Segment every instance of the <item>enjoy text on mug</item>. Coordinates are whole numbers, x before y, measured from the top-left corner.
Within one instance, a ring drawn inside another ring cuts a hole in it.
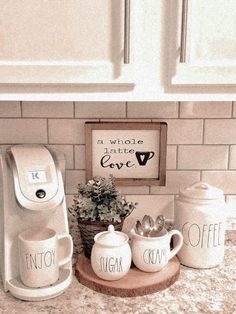
[[[70,261],[72,254],[73,248],[72,237],[68,234],[57,234],[54,230],[47,228],[41,229],[36,228],[32,229],[29,229],[18,235],[19,252],[20,276],[22,281],[26,286],[33,287],[42,287],[53,284],[59,279],[59,267]],[[59,259],[60,244],[66,246],[67,253],[63,259]]]

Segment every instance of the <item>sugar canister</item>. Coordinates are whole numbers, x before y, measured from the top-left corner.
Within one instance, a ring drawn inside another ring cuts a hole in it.
[[[225,224],[226,218],[226,205],[224,199],[223,191],[204,182],[197,182],[189,187],[180,191],[175,203],[175,207],[174,228],[178,230],[182,233],[184,241],[181,249],[178,254],[181,263],[187,266],[197,268],[210,268],[218,265],[222,262],[224,255]]]
[[[93,246],[91,256],[91,265],[93,269],[97,276],[103,279],[108,280],[117,280],[125,276],[128,272],[130,268],[131,264],[131,249],[128,242],[129,238],[125,233],[121,232],[115,230],[113,225],[109,225],[108,230],[109,231],[101,232],[95,235],[94,239],[95,243]]]

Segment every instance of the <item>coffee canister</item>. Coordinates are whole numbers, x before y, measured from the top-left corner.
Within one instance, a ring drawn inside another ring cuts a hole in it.
[[[226,222],[226,204],[225,204],[223,191],[204,182],[197,182],[189,187],[180,191],[175,203],[174,228],[180,231],[183,236],[183,245],[178,254],[181,264],[191,267],[198,268],[209,268],[217,266],[222,262],[224,255],[225,226]]]

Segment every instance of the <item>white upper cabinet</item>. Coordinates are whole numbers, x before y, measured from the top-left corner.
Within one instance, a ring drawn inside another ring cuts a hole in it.
[[[135,23],[135,1],[125,0],[30,0],[0,0],[0,83],[21,84],[46,84],[50,83],[85,84],[134,84],[133,71],[133,31]]]
[[[0,0],[0,100],[13,100],[17,99],[36,100],[61,99],[87,101],[107,100],[118,101],[148,101],[212,100],[217,93],[219,101],[231,95],[231,100],[236,98],[236,0]]]
[[[203,85],[207,84],[232,85],[236,84],[236,0],[170,0],[169,15],[171,23],[169,30],[170,50],[169,49],[170,57],[170,81],[171,85]]]

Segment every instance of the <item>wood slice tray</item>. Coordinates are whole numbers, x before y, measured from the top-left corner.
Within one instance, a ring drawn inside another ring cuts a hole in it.
[[[180,264],[178,259],[176,256],[172,258],[166,266],[159,272],[151,273],[143,272],[138,269],[133,265],[130,270],[126,276],[118,280],[114,281],[108,281],[101,279],[97,277],[93,270],[91,266],[90,260],[86,258],[82,253],[78,258],[75,267],[75,274],[81,284],[85,285],[91,289],[104,294],[122,297],[130,297],[141,296],[153,293],[165,289],[169,287],[178,279],[180,271]]]

